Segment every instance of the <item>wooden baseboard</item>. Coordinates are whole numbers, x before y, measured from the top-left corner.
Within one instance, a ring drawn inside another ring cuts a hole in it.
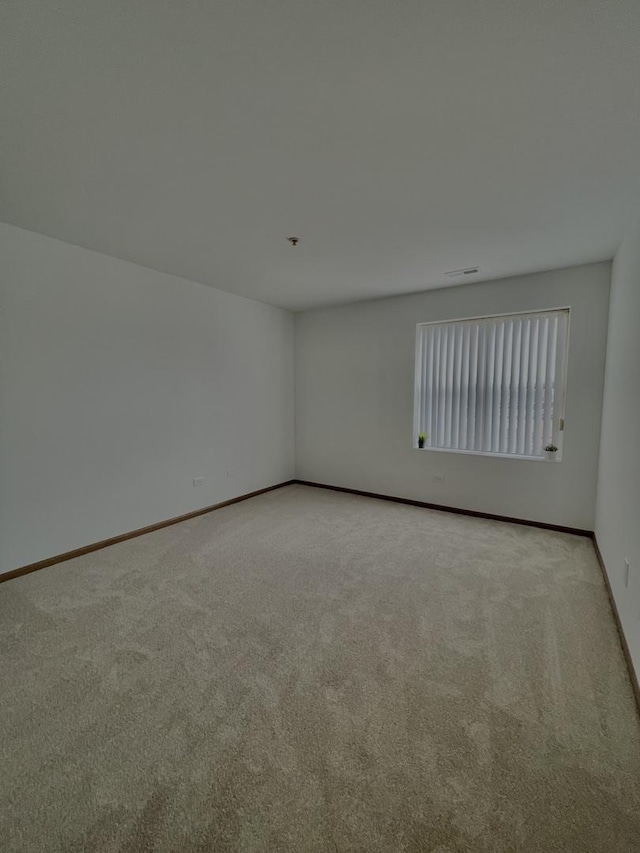
[[[632,687],[640,715],[640,686],[630,651],[623,628],[606,567],[604,561],[595,533],[594,532],[592,539],[597,559],[601,569],[607,591],[611,609],[618,633],[619,638],[625,659]]]
[[[94,543],[0,574],[0,583],[58,564],[136,537],[209,513],[216,510],[283,487],[295,483],[295,480],[291,480],[264,488],[188,513]]]
[[[480,512],[393,496],[302,480],[294,479],[268,487],[216,504],[91,544],[0,574],[0,583],[61,563],[110,546],[181,522],[248,499],[291,484],[298,484],[368,497],[436,510],[526,525],[591,537],[594,534],[590,531]]]
[[[588,537],[592,540],[597,559],[601,569],[607,591],[613,617],[617,630],[639,714],[640,714],[640,686],[630,651],[624,632],[604,561],[594,532],[589,530],[533,521],[447,506],[349,488],[317,483],[298,479],[294,481],[299,484],[324,489],[436,510],[541,528]]]
[[[593,531],[585,529],[569,527],[548,523],[488,513],[438,504],[355,489],[324,484],[302,480],[294,480],[298,484],[377,499],[434,510],[504,522],[540,528],[592,538]]]
[[[302,480],[294,479],[261,489],[191,512],[85,546],[0,574],[0,583],[64,562],[113,545],[214,511],[291,484],[296,484],[398,503],[457,514],[525,525],[588,537],[592,539],[596,556],[601,569],[607,591],[613,617],[615,622],[637,705],[640,714],[640,686],[631,655],[624,632],[604,561],[594,532],[586,530],[504,516],[365,491]]]

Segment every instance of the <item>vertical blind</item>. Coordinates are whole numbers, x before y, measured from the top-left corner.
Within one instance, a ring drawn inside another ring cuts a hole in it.
[[[563,426],[569,314],[568,309],[439,323],[420,324],[417,329],[414,432],[427,434],[426,447],[532,456],[541,456],[545,444],[558,443]]]

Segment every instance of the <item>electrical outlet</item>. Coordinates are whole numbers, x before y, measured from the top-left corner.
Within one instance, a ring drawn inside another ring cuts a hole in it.
[[[235,475],[235,470],[228,469],[227,471],[226,469],[226,477],[229,478],[233,478]]]
[[[630,563],[628,558],[624,558],[624,583],[625,587],[629,587],[629,579]]]
[[[433,475],[432,479],[434,483],[441,484],[445,482],[445,476],[442,474],[435,474],[437,475]]]
[[[195,487],[202,486],[204,482],[204,478],[202,477],[195,477],[197,478],[193,478],[193,486]]]

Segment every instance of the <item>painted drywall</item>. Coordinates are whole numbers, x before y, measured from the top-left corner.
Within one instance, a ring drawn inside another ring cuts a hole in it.
[[[2,191],[0,195],[0,219],[60,239],[295,310],[413,291],[448,283],[444,271],[477,264],[487,280],[613,257],[638,169],[640,98],[640,2],[633,0],[205,0],[127,2],[123,0],[5,0],[0,5]],[[302,239],[295,251],[285,241],[293,233]]]
[[[0,474],[0,571],[5,571],[289,479],[293,476],[293,316],[288,312],[5,225],[0,225],[0,393],[1,407]],[[192,486],[195,477],[205,478],[201,487]]]
[[[366,490],[457,507],[592,530],[594,522],[599,440],[611,264],[602,263],[514,278],[300,313],[296,317],[296,476],[306,480]],[[548,308],[571,306],[571,321],[565,439],[563,461],[555,463],[412,449],[415,333],[416,323]]]
[[[638,320],[640,316],[640,218],[623,241],[613,263],[601,440],[596,520],[596,534],[636,671],[640,677],[640,454],[638,450],[638,439],[640,419],[640,337],[638,333]],[[628,587],[626,583],[625,558],[629,559]]]

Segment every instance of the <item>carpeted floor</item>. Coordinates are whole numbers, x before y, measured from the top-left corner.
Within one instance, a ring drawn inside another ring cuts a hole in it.
[[[614,624],[591,543],[583,538],[415,508],[300,486],[291,486],[0,586],[0,754],[1,758],[0,845],[3,852],[223,853],[227,851],[473,853],[622,853],[640,850],[640,727]]]

